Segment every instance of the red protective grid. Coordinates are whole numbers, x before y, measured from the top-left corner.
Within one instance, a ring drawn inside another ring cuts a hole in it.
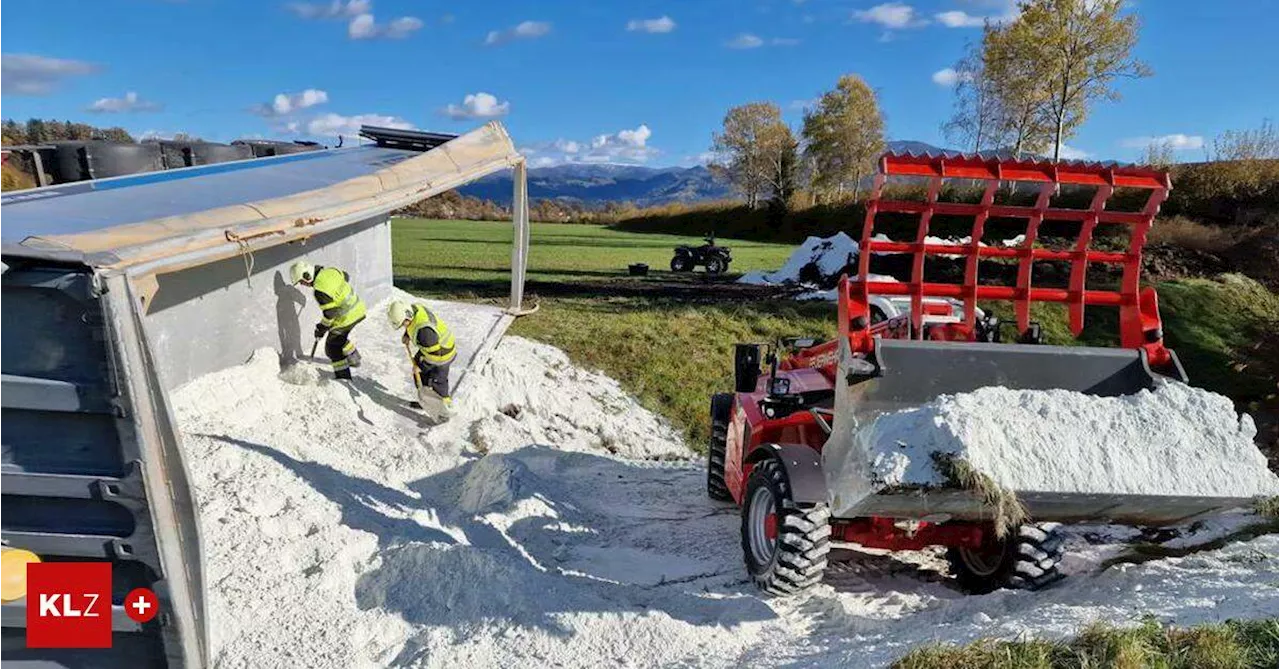
[[[1168,357],[1161,343],[1160,323],[1153,289],[1140,289],[1141,251],[1151,224],[1170,188],[1167,173],[1147,168],[989,159],[978,156],[939,157],[890,154],[882,156],[866,211],[859,256],[858,276],[841,283],[841,329],[855,337],[855,350],[865,350],[870,340],[868,297],[872,294],[910,296],[912,333],[917,337],[923,336],[923,298],[928,297],[957,298],[964,303],[964,326],[973,329],[977,300],[1012,301],[1019,331],[1029,328],[1031,302],[1054,302],[1067,304],[1071,333],[1078,335],[1083,328],[1085,305],[1115,306],[1120,308],[1121,345],[1130,348],[1147,348],[1154,364],[1162,364]],[[974,217],[968,244],[925,244],[933,214]],[[877,252],[911,253],[911,278],[905,282],[868,281],[870,257]],[[874,241],[876,216],[881,213],[903,213],[919,215],[916,237],[912,242]],[[979,245],[989,217],[1026,219],[1025,240],[1017,248]],[[1080,231],[1070,251],[1034,248],[1040,225],[1045,219],[1081,222]],[[964,282],[959,285],[924,282],[924,261],[930,255],[960,256],[965,262]],[[925,201],[881,200],[887,176],[915,176],[929,179]],[[1016,286],[979,285],[980,258],[1018,258]],[[976,204],[936,201],[944,179],[985,180],[982,199]],[[1089,249],[1098,223],[1129,225],[1130,243],[1126,252],[1106,252]],[[1034,206],[994,205],[994,196],[1001,181],[1041,183]],[[1036,261],[1066,261],[1071,263],[1067,289],[1039,287],[1032,285],[1032,264]],[[1096,193],[1087,209],[1049,208],[1049,201],[1059,184],[1096,186]],[[1085,285],[1089,263],[1122,265],[1120,290],[1091,290]],[[1104,208],[1117,187],[1150,190],[1145,206],[1138,212],[1112,212]]]

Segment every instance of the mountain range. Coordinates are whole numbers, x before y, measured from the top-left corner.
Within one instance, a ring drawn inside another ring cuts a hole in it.
[[[528,194],[531,199],[551,199],[598,206],[611,202],[631,202],[640,206],[727,198],[733,195],[730,185],[716,178],[707,166],[657,168],[638,165],[598,163],[572,163],[555,166],[528,169]],[[500,172],[457,189],[463,194],[507,205],[512,200],[512,180],[509,172]],[[911,141],[889,141],[886,148],[898,152],[956,153],[923,142]]]

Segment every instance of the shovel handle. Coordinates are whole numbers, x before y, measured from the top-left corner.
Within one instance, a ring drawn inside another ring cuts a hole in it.
[[[421,388],[422,384],[420,376],[420,371],[413,357],[412,351],[406,341],[405,343],[405,349],[410,363],[415,385],[415,388]]]
[[[314,339],[312,348],[309,357],[314,358],[321,338],[318,337]]]

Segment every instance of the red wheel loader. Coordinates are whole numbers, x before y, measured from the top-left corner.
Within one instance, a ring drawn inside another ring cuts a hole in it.
[[[1158,375],[1186,381],[1176,355],[1164,346],[1155,290],[1139,285],[1141,250],[1151,223],[1170,187],[1166,173],[1146,168],[986,159],[980,156],[939,157],[889,154],[881,156],[862,231],[857,277],[843,276],[838,287],[839,336],[831,342],[791,339],[773,345],[739,344],[735,352],[735,392],[712,397],[707,483],[710,498],[736,502],[742,509],[742,544],[746,566],[757,585],[771,594],[793,594],[821,581],[832,541],[894,551],[943,546],[959,586],[978,593],[1006,587],[1035,589],[1056,581],[1063,543],[1057,527],[1061,522],[1106,520],[1144,525],[1168,524],[1250,503],[1237,498],[1071,494],[1015,491],[1029,518],[1025,525],[997,530],[991,508],[975,492],[957,489],[872,489],[861,474],[870,467],[852,432],[881,414],[921,405],[941,395],[997,385],[1016,389],[1064,389],[1102,396],[1119,396],[1154,387]],[[1120,348],[1046,346],[1030,318],[1032,302],[1063,303],[1074,335],[1082,331],[1086,305],[1118,307]],[[911,270],[907,281],[868,280],[870,260],[876,253],[909,254]],[[875,240],[877,218],[886,214],[917,218],[914,242]],[[960,244],[927,242],[933,217],[973,221],[968,242]],[[877,295],[910,297],[910,314],[872,324],[868,299]],[[963,264],[963,281],[953,284],[925,281],[925,258],[943,256]],[[1022,241],[1014,246],[981,244],[988,220],[1026,224]],[[996,319],[979,316],[978,300],[1012,302],[1016,323],[1008,344]],[[923,202],[884,199],[886,177],[905,176],[925,185]],[[1129,232],[1126,250],[1110,252],[1090,248],[1099,225],[1124,226]],[[1036,244],[1044,223],[1078,229],[1071,247],[1056,251]],[[1016,284],[987,285],[979,279],[980,260],[1016,265]],[[1065,288],[1032,285],[1034,262],[1069,266]],[[1090,264],[1120,267],[1119,287],[1100,291],[1085,286]],[[979,202],[941,202],[939,195],[948,179],[978,188]],[[1138,211],[1109,211],[1104,207],[1117,188],[1146,195]],[[1092,195],[1088,208],[1049,206],[1062,187]],[[963,312],[959,318],[931,318],[930,298],[952,298]],[[1031,205],[996,204],[1001,185],[1036,196]],[[853,476],[831,477],[834,467]]]

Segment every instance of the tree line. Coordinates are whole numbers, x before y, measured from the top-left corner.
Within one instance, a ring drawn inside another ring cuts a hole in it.
[[[874,170],[874,161],[884,148],[884,121],[874,92],[860,76],[848,73],[839,79],[834,89],[823,94],[806,113],[800,131],[793,130],[782,118],[781,109],[773,102],[754,102],[731,108],[724,118],[722,129],[714,134],[712,149],[717,158],[708,167],[738,190],[752,209],[764,202],[772,217],[780,218],[788,211],[797,195],[803,192],[814,203],[840,200],[849,195],[857,197],[862,180]]]
[[[943,126],[945,136],[973,151],[1006,150],[1016,155],[1051,152],[1054,160],[1059,160],[1063,143],[1073,137],[1096,102],[1120,98],[1114,84],[1122,79],[1150,76],[1150,69],[1130,55],[1138,40],[1139,18],[1125,13],[1123,0],[1030,0],[1020,3],[1018,17],[1004,24],[986,23],[981,44],[971,45],[954,68],[957,82],[954,114]],[[729,109],[721,129],[713,135],[714,171],[734,186],[753,210],[763,203],[778,221],[802,192],[810,204],[836,203],[860,196],[861,183],[875,171],[875,161],[885,147],[884,119],[874,90],[857,74],[845,74],[805,112],[801,126],[795,130],[784,121],[779,106],[771,102],[753,102]]]
[[[11,119],[4,120],[0,127],[1,134],[0,141],[5,145],[29,145],[68,140],[104,140],[117,142],[134,143],[135,139],[128,131],[119,127],[100,128],[88,124],[50,119],[41,119],[31,118],[23,124]]]
[[[1121,99],[1116,84],[1121,80],[1152,76],[1151,68],[1131,55],[1138,41],[1139,17],[1125,11],[1125,0],[1034,0],[1020,3],[1017,19],[1001,24],[986,22],[980,43],[970,45],[955,66],[956,94],[953,117],[942,127],[948,140],[963,143],[967,149],[1009,148],[1015,155],[1052,152],[1053,160],[1059,160],[1064,143],[1074,136],[1097,102]]]

